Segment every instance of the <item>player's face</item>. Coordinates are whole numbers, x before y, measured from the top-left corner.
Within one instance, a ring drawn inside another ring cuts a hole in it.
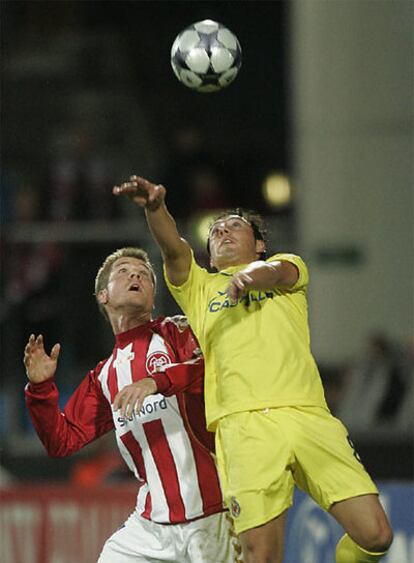
[[[114,312],[117,311],[121,313],[151,312],[154,301],[154,286],[150,270],[146,264],[142,260],[132,257],[121,257],[113,263],[107,287],[104,291],[105,305]]]
[[[211,265],[215,267],[219,270],[236,265],[249,263],[257,259],[259,255],[264,249],[264,242],[260,240],[256,240],[254,234],[252,227],[247,220],[237,215],[230,215],[217,221],[212,225],[209,235],[210,257]]]

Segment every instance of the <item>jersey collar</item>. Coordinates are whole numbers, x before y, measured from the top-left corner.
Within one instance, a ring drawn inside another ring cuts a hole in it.
[[[239,271],[245,268],[249,264],[239,264],[241,265],[231,266],[220,271],[219,274],[226,276],[231,276],[238,271]]]
[[[122,333],[115,335],[115,341],[117,346],[123,347],[133,341],[138,339],[148,332],[149,330],[153,330],[158,327],[163,318],[160,317],[155,320],[152,320],[131,329]]]

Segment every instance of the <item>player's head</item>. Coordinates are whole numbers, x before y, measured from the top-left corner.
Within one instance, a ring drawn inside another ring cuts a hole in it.
[[[210,226],[207,243],[207,250],[210,257],[210,264],[219,270],[227,267],[244,263],[248,263],[255,260],[264,260],[266,257],[265,237],[266,233],[263,221],[260,215],[252,211],[246,210],[238,207],[237,209],[225,211],[215,218]]]
[[[105,318],[109,321],[108,307],[138,307],[150,312],[153,307],[156,288],[156,275],[147,253],[142,249],[135,247],[125,247],[119,249],[107,256],[98,271],[95,281],[95,296],[99,307]]]

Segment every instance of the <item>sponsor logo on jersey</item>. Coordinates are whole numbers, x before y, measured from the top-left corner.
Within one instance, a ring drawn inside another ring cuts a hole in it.
[[[165,398],[163,398],[150,401],[149,402],[147,398],[141,408],[137,413],[133,412],[130,416],[126,417],[121,416],[116,419],[118,423],[121,428],[125,427],[128,423],[132,423],[138,418],[143,416],[152,415],[164,410],[168,408],[168,404]]]
[[[163,368],[171,363],[171,361],[167,353],[160,351],[156,351],[149,354],[146,360],[146,368],[148,375],[152,375],[157,372],[163,371]]]
[[[218,291],[216,296],[211,299],[208,305],[208,309],[210,313],[216,313],[226,309],[233,308],[241,305],[248,307],[255,302],[259,303],[265,301],[265,300],[274,298],[276,292],[269,290],[265,291],[250,291],[241,297],[234,303],[231,302],[226,291]]]

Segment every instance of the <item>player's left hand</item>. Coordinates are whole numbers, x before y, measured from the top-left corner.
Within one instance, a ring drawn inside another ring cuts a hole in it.
[[[122,390],[118,392],[114,399],[113,405],[113,409],[115,412],[119,410],[122,417],[130,417],[133,412],[138,413],[141,408],[146,397],[157,392],[157,386],[155,381],[151,377],[147,377],[132,384],[125,386]]]
[[[232,278],[226,290],[229,298],[232,303],[236,303],[239,298],[246,293],[253,282],[252,278],[249,274],[242,272],[237,272]]]

